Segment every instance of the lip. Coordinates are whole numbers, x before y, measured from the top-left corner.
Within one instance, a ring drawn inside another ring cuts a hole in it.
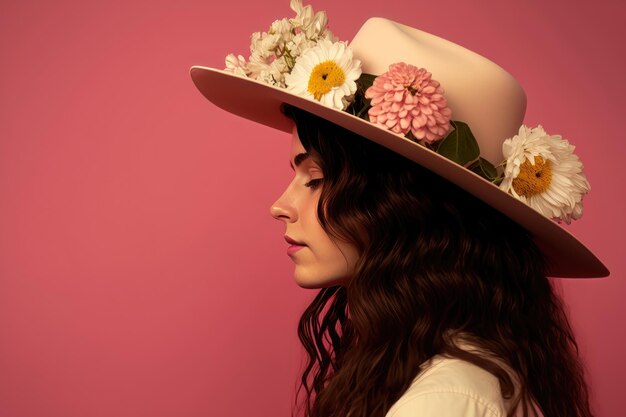
[[[287,248],[287,255],[291,255],[298,251],[306,246],[307,245],[302,242],[300,242],[294,239],[287,235],[284,236],[285,240],[291,245]]]
[[[305,247],[305,245],[290,245],[287,249],[287,254],[290,255],[294,254],[296,252]]]
[[[307,246],[304,243],[296,240],[287,235],[284,236],[284,237],[287,242],[288,243],[292,245],[303,246]]]

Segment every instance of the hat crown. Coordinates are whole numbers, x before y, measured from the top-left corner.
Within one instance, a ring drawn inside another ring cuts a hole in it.
[[[389,65],[399,62],[404,62],[427,70],[432,74],[432,78],[440,83],[444,91],[444,95],[452,112],[452,119],[462,121],[468,124],[480,147],[481,156],[496,165],[503,160],[502,145],[504,140],[516,135],[524,117],[526,106],[526,96],[518,81],[498,65],[486,58],[457,44],[436,36],[384,18],[370,18],[363,25],[350,43],[355,58],[361,60],[363,72],[378,75],[388,71]]]

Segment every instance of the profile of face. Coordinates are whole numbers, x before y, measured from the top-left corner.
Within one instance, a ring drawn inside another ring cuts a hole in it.
[[[285,238],[289,245],[287,253],[295,264],[294,278],[299,286],[306,288],[319,288],[347,284],[352,275],[358,254],[353,245],[330,237],[322,227],[317,216],[317,209],[322,187],[323,172],[302,144],[294,127],[291,141],[290,164],[294,172],[293,178],[283,193],[270,208],[271,215],[285,224]]]

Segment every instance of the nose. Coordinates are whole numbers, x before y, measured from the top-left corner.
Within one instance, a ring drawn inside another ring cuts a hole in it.
[[[270,212],[271,216],[278,220],[281,220],[290,223],[297,221],[297,212],[292,202],[289,201],[286,190],[270,207]]]

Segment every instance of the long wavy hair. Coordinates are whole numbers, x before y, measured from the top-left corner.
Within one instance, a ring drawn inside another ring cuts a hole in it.
[[[406,390],[428,360],[435,355],[458,358],[476,365],[498,378],[503,398],[511,400],[510,416],[521,406],[525,417],[536,413],[529,405],[534,401],[545,416],[591,416],[587,389],[576,343],[562,303],[545,275],[545,260],[528,232],[510,219],[452,183],[396,153],[339,126],[292,106],[286,106],[283,111],[295,121],[302,144],[320,166],[324,175],[317,213],[321,226],[331,237],[349,242],[358,249],[359,257],[349,284],[321,289],[300,318],[298,333],[308,357],[297,392],[294,413],[304,412],[305,417],[383,417]],[[454,335],[461,335],[486,354],[460,349]]]

